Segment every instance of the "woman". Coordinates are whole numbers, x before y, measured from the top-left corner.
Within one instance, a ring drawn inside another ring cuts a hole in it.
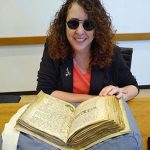
[[[81,102],[86,100],[94,95],[98,95],[103,96],[116,94],[117,98],[123,97],[127,100],[134,98],[138,93],[138,88],[137,83],[135,79],[126,65],[121,58],[119,48],[114,45],[113,37],[113,33],[111,27],[111,21],[105,10],[99,1],[100,0],[67,0],[58,13],[57,13],[55,18],[50,27],[46,45],[43,57],[38,75],[38,84],[37,89],[38,91],[42,90],[47,93],[64,100],[70,102]]]
[[[113,32],[110,18],[99,0],[67,0],[56,14],[54,21],[51,23],[40,67],[38,74],[38,80],[37,91],[41,90],[53,96],[72,103],[79,103],[85,101],[90,98],[98,95],[102,96],[111,95],[116,95],[117,99],[123,97],[126,101],[135,97],[138,93],[138,85],[136,80],[133,76],[120,54],[120,48],[116,46],[113,40]],[[125,102],[128,117],[131,128],[131,132],[128,134],[104,141],[90,148],[90,150],[127,150],[141,150],[141,137],[132,115],[126,103]],[[19,137],[17,148],[19,150],[32,149],[36,150],[47,149],[58,149],[54,147],[34,138],[31,136],[21,133]]]
[[[56,15],[55,18],[50,27],[48,36],[38,74],[38,82],[37,89],[38,91],[43,90],[44,92],[68,102],[73,103],[79,103],[84,101],[94,96],[98,95],[102,96],[111,95],[116,95],[117,99],[123,97],[127,101],[135,97],[138,93],[138,85],[136,80],[131,73],[120,54],[120,48],[116,46],[113,40],[113,31],[111,26],[111,22],[110,18],[102,5],[99,0],[67,0],[62,6],[60,10]],[[129,120],[133,131],[129,134],[112,139],[98,144],[90,149],[97,149],[123,150],[128,148],[128,150],[134,150],[141,149],[141,141],[140,134],[133,118],[128,107],[127,108]],[[123,147],[124,143],[127,147]]]

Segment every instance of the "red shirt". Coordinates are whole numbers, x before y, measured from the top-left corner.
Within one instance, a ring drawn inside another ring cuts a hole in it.
[[[91,72],[89,71],[85,73],[82,73],[81,71],[76,64],[74,64],[73,69],[73,93],[84,94],[88,94],[90,89],[90,82],[91,76]]]

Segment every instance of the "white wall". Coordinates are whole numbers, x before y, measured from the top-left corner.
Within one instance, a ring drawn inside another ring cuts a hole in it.
[[[62,3],[62,0],[54,0],[56,1],[50,0],[4,0],[0,0],[0,35],[1,37],[14,36],[30,36],[35,35],[33,36],[45,35],[49,26],[50,20],[55,14],[59,7]]]
[[[150,1],[148,0],[102,0],[105,7],[112,17],[112,21],[118,33],[127,33],[150,32],[150,21],[149,17],[150,11]]]
[[[7,47],[9,46],[0,47],[0,92],[25,91],[31,91],[35,90],[37,77],[37,72],[39,68],[39,66],[40,60],[42,55],[43,45],[36,45],[32,46],[15,46]]]
[[[150,85],[150,68],[149,70],[150,66],[150,41],[141,41],[143,42],[137,41],[133,41],[135,42],[129,41],[131,42],[119,42],[119,44],[117,45],[124,47],[132,47],[134,51],[133,52],[132,62],[131,69],[132,72],[136,78],[140,86],[141,85]]]
[[[64,0],[54,0],[56,1],[48,0],[0,0],[0,37],[29,36],[37,36],[46,35],[47,30],[49,26],[50,21],[53,17],[56,11],[60,6]],[[36,86],[37,73],[43,50],[43,45],[30,45],[26,46],[0,46],[0,92],[30,91],[35,90]],[[118,33],[129,33],[150,32],[150,21],[149,17],[150,9],[150,0],[117,0],[113,1],[107,0],[103,0],[105,7],[112,17],[113,24]],[[130,47],[134,48],[132,63],[132,72],[136,77],[140,85],[150,85],[150,70],[148,70],[148,66],[150,66],[149,55],[150,57],[150,41],[131,41],[127,42],[119,42],[118,44],[121,46]]]

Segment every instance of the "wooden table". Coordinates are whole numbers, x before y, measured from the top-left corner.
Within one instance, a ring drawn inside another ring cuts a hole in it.
[[[136,98],[128,102],[129,105],[134,115],[138,126],[141,132],[143,145],[143,150],[147,150],[147,139],[149,135],[150,137],[150,98]],[[25,102],[21,101],[20,103],[10,103],[0,104],[0,134],[2,131],[5,123],[8,122],[11,116],[16,113],[17,110],[24,105],[28,103],[29,102]]]
[[[17,110],[26,104],[28,103],[0,103],[0,133],[1,133],[5,124],[6,123],[7,123],[12,116],[17,112]]]
[[[150,98],[136,98],[128,102],[129,105],[136,120],[138,126],[140,130],[142,136],[143,150],[148,150],[147,147],[147,140],[150,135]]]

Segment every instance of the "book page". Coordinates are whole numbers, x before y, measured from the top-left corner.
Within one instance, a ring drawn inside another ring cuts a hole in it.
[[[77,131],[89,125],[91,125],[100,121],[111,120],[109,119],[113,120],[119,124],[120,124],[124,121],[119,117],[120,112],[122,116],[119,104],[119,100],[118,102],[114,97],[108,97],[110,96],[103,97],[97,96],[97,97],[90,99],[80,104],[77,108],[75,112],[75,116],[69,133],[69,137]],[[116,110],[114,110],[118,107],[120,109]],[[112,106],[114,105],[115,107]],[[111,111],[112,108],[112,113]],[[123,128],[123,125],[122,126]]]
[[[96,140],[90,144],[86,146],[83,148],[81,149],[87,149],[105,140],[109,139],[113,137],[119,136],[130,132],[131,131],[130,126],[128,121],[128,117],[127,116],[126,111],[123,100],[120,99],[119,102],[122,112],[123,116],[123,121],[125,124],[125,128],[122,130],[112,134],[106,136],[102,138]]]
[[[68,137],[68,131],[71,125],[72,119],[74,114],[74,110],[75,110],[74,106],[69,103],[66,102],[55,98],[49,95],[45,94],[41,94],[38,98],[37,101],[30,105],[29,107],[21,117],[22,120],[31,126],[35,127],[36,128],[53,136],[57,137],[63,141],[66,142]]]
[[[70,129],[70,133],[69,135],[70,137],[73,133],[81,128],[85,127],[86,125],[91,124],[91,123],[96,121],[97,119],[97,114],[99,110],[97,107],[97,97],[96,97],[94,98],[93,98],[82,103],[76,108],[74,120],[73,119],[72,125]],[[105,104],[102,104],[101,107],[101,119],[104,119],[105,117],[106,112],[104,111],[106,111],[104,105]],[[103,101],[101,102],[103,103]]]

